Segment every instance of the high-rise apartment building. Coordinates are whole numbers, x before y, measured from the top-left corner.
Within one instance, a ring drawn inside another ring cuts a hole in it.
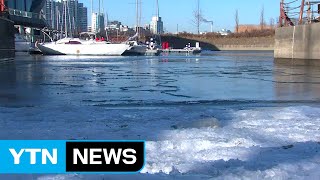
[[[91,28],[92,32],[98,33],[102,31],[104,31],[105,26],[104,19],[104,14],[102,13],[92,13],[92,24]]]
[[[164,32],[163,27],[163,23],[161,17],[157,16],[152,17],[152,20],[150,24],[150,29],[153,34],[163,34]]]
[[[62,3],[52,0],[47,0],[44,9],[45,16],[47,24],[50,28],[58,30],[57,29],[61,30],[60,29],[62,20]]]
[[[46,20],[48,24],[49,27],[56,30],[68,31],[68,34],[72,33],[73,34],[77,34],[81,32],[86,31],[87,27],[87,8],[83,6],[83,3],[78,3],[78,0],[62,0],[58,1],[54,0],[46,0],[46,4],[44,8],[44,11],[46,16]]]
[[[87,9],[88,8],[84,7],[83,3],[78,3],[78,29],[80,32],[84,32],[87,31],[88,22],[87,18],[88,14]]]

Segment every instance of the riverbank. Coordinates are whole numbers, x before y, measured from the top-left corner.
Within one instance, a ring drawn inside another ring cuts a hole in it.
[[[170,46],[174,48],[184,48],[186,44],[190,43],[193,47],[197,41],[200,42],[200,46],[204,49],[209,50],[217,50],[215,51],[224,50],[274,50],[274,36],[258,37],[231,37],[225,36],[217,37],[195,36],[185,36],[181,35],[177,36],[173,35],[167,35],[162,37],[162,41],[166,41],[169,42]]]

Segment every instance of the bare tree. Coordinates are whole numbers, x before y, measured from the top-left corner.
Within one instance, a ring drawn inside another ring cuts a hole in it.
[[[238,8],[235,13],[235,27],[236,33],[239,33],[239,21]]]
[[[264,6],[262,6],[260,18],[260,26],[261,30],[263,30],[265,25],[264,12]]]
[[[276,28],[275,27],[275,19],[274,18],[270,18],[270,24],[269,24],[272,29]]]

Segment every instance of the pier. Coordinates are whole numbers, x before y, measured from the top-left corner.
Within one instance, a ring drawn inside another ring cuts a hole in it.
[[[162,52],[167,53],[178,53],[193,54],[197,54],[201,52],[201,50],[195,49],[163,49]]]
[[[0,43],[0,62],[8,61],[13,59],[15,55],[15,36],[16,30],[14,26],[19,26],[20,32],[21,34],[25,34],[25,28],[30,26],[32,33],[32,37],[34,36],[35,28],[42,28],[47,26],[45,20],[40,12],[45,3],[45,0],[34,0],[27,2],[29,3],[23,2],[3,0],[0,0]],[[21,2],[23,5],[22,7]]]
[[[14,34],[14,22],[6,18],[5,7],[2,1],[0,1],[0,43],[0,63],[13,60],[13,59],[15,55],[15,51]]]
[[[13,60],[15,53],[14,34],[14,29],[13,22],[3,17],[0,17],[0,27],[3,27],[1,28],[0,29],[0,62],[8,61],[9,60]]]
[[[320,23],[301,25],[290,27],[284,27],[276,29],[275,44],[274,57],[277,59],[320,59],[320,38],[319,34],[320,30]]]
[[[317,5],[319,15],[320,11],[320,7],[316,1],[309,1],[301,0],[300,11],[298,21],[294,21],[295,18],[290,16],[292,13],[290,10],[290,4],[282,0],[280,7],[280,11],[279,28],[276,29],[275,36],[275,46],[274,55],[275,59],[307,59],[311,60],[320,59],[320,38],[319,33],[320,29],[319,16],[316,19],[313,14],[316,11],[311,11],[313,5]],[[307,12],[305,17],[305,12]]]

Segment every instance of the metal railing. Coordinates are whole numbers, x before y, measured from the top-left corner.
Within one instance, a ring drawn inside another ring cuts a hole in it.
[[[44,17],[44,15],[36,13],[28,12],[15,9],[10,9],[9,7],[8,11],[10,15],[12,15],[26,18],[33,19],[38,19],[42,20],[46,19]]]
[[[316,22],[320,22],[320,1],[304,0],[291,0],[291,2],[285,2],[285,0],[282,0],[280,4],[280,14],[279,25],[282,26],[292,26],[304,24],[308,24]]]

